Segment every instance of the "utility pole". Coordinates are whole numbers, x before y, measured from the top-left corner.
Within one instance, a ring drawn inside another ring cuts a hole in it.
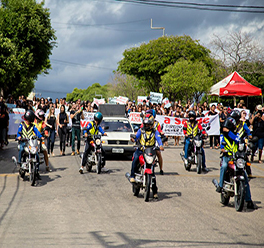
[[[163,36],[161,37],[164,37],[165,33],[165,27],[153,27],[152,24],[152,18],[151,20],[151,29],[162,29],[163,31]]]

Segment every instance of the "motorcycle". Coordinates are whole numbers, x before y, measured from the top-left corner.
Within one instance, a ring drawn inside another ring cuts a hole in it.
[[[184,164],[186,170],[190,171],[192,164],[196,164],[196,170],[198,174],[200,174],[202,169],[202,153],[203,139],[205,139],[205,135],[199,130],[198,134],[194,137],[191,135],[189,136],[190,140],[190,143],[188,149],[188,163],[186,166],[185,162]],[[184,152],[184,151],[182,152],[180,153],[181,159],[182,157],[183,163],[185,161]],[[184,150],[184,146],[183,149]]]
[[[248,161],[247,157],[249,153],[248,154],[250,148],[254,144],[251,140],[248,144],[246,139],[241,139],[238,145],[238,149],[236,152],[232,151],[231,159],[228,163],[227,171],[224,176],[224,181],[222,190],[221,195],[221,203],[226,206],[229,204],[230,197],[234,197],[236,211],[242,211],[244,206],[245,194],[245,167],[252,165]],[[216,179],[213,179],[212,181],[216,188],[218,187],[218,183]],[[223,145],[226,145],[226,142],[222,142]],[[221,167],[221,162],[220,165]]]
[[[96,166],[96,173],[99,174],[101,173],[102,165],[102,148],[101,135],[94,135],[92,140],[90,140],[91,136],[88,136],[86,142],[90,142],[91,149],[86,161],[86,168],[88,172],[91,172],[93,166]]]
[[[140,189],[144,190],[144,199],[147,203],[149,201],[151,189],[153,193],[153,197],[157,192],[156,179],[156,177],[154,173],[154,169],[157,165],[156,155],[156,151],[159,150],[159,147],[153,146],[149,147],[145,147],[138,144],[137,148],[142,149],[143,153],[139,157],[139,162],[135,170],[135,181],[132,185],[132,191],[134,194],[134,196],[138,196],[140,191]],[[127,172],[125,175],[128,180],[130,180],[130,173]],[[131,135],[132,138],[135,139],[135,135]]]
[[[34,186],[37,178],[39,164],[37,159],[37,155],[39,147],[39,145],[38,141],[43,142],[45,142],[40,139],[39,139],[35,136],[34,136],[30,138],[22,138],[18,143],[18,150],[20,150],[20,143],[25,142],[25,146],[23,151],[22,154],[20,167],[19,172],[20,176],[24,179],[26,173],[30,174],[29,175],[29,180],[31,184],[31,186]],[[12,159],[16,166],[17,166],[18,163],[15,156],[13,156]]]

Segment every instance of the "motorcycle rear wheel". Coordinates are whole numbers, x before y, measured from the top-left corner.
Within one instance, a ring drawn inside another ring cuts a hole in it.
[[[230,198],[230,196],[225,196],[225,194],[221,193],[221,203],[226,206],[228,205]]]
[[[237,211],[241,212],[244,206],[245,194],[245,183],[243,181],[239,181],[238,183],[237,181],[237,196],[236,194],[234,198],[235,200],[235,207],[236,211]]]
[[[99,174],[101,173],[101,167],[102,159],[101,154],[97,154],[97,160],[96,169],[96,173]]]
[[[202,160],[202,154],[198,154],[197,157],[197,169],[196,167],[197,171],[197,174],[201,174]]]
[[[134,196],[138,196],[140,191],[140,188],[135,185],[135,183],[133,183],[132,188],[132,190],[134,194]]]
[[[146,181],[145,192],[144,196],[145,202],[148,202],[149,200],[150,195],[151,181],[151,177],[153,177],[149,174],[144,175],[146,176]]]

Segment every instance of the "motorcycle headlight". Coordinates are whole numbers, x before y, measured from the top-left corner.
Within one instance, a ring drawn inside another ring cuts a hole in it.
[[[145,154],[144,153],[144,158],[147,164],[152,164],[154,160],[154,156],[149,156]]]
[[[238,160],[237,158],[237,163],[236,164],[238,168],[243,169],[245,165],[245,161],[243,159],[239,158]]]
[[[32,154],[36,154],[37,152],[37,147],[29,147],[30,149],[30,153]]]
[[[98,147],[101,143],[101,140],[100,139],[96,139],[95,142],[95,143]]]
[[[202,143],[202,140],[194,140],[195,144],[197,147],[201,147]]]
[[[245,150],[244,149],[244,144],[242,143],[243,144],[239,144],[238,150],[241,151]]]

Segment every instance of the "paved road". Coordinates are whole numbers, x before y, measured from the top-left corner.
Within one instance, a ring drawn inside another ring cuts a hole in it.
[[[263,208],[264,196],[264,164],[254,163],[252,167],[254,178],[250,181],[253,201],[259,208],[253,211],[245,209],[240,213],[235,211],[232,198],[229,206],[223,207],[220,203],[220,198],[211,182],[213,178],[219,178],[219,151],[206,149],[207,167],[211,170],[206,174],[197,175],[194,170],[190,172],[185,171],[179,154],[182,148],[170,146],[163,152],[165,176],[157,175],[157,182],[159,190],[159,201],[144,202],[143,195],[135,198],[131,191],[131,187],[124,175],[130,170],[131,161],[124,158],[112,158],[106,162],[110,172],[98,175],[94,173],[86,173],[82,175],[78,173],[80,158],[76,156],[70,156],[70,148],[67,148],[67,157],[55,156],[50,159],[53,171],[49,173],[41,173],[42,179],[36,187],[31,187],[29,182],[21,180],[11,161],[12,154],[17,155],[16,145],[13,140],[0,154],[0,247],[145,247],[264,247],[264,212]],[[56,143],[55,154],[60,154]],[[44,171],[44,165],[40,168]]]

